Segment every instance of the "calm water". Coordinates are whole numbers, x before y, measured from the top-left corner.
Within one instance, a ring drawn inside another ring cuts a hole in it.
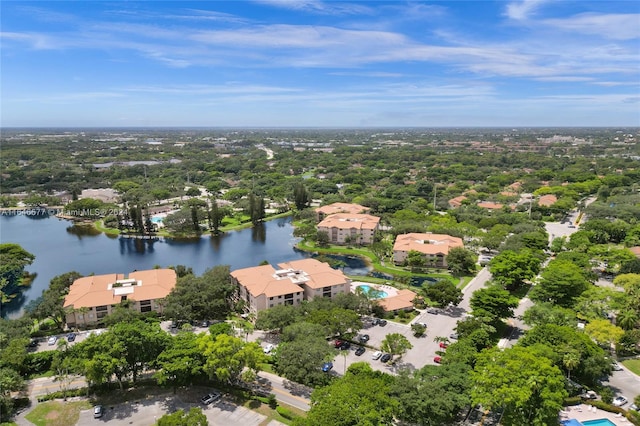
[[[0,216],[0,242],[5,243],[17,243],[36,256],[34,263],[26,269],[38,274],[31,287],[23,293],[22,297],[3,308],[2,315],[12,317],[19,315],[24,304],[40,296],[53,277],[74,270],[84,275],[92,274],[125,273],[135,270],[151,269],[157,265],[164,267],[181,264],[191,267],[197,275],[216,265],[230,265],[232,270],[256,265],[265,260],[275,266],[279,263],[309,257],[307,253],[295,250],[294,245],[298,240],[294,236],[290,218],[278,219],[264,223],[261,227],[226,233],[218,237],[205,236],[199,239],[184,241],[167,239],[152,241],[114,237],[73,227],[71,222],[53,217],[13,216]],[[351,263],[343,270],[348,274],[367,274],[367,269],[361,264]]]

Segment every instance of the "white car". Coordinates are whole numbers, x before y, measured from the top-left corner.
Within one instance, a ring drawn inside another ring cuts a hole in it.
[[[273,350],[275,348],[273,344],[267,344],[263,349],[264,353],[266,354],[270,354]]]
[[[629,401],[623,396],[619,396],[615,397],[612,404],[617,407],[620,407],[626,404]]]
[[[623,369],[618,363],[614,362],[613,364],[612,362],[612,367],[614,371],[622,371]]]
[[[52,336],[48,338],[48,345],[50,346],[55,345],[58,339],[57,336]]]
[[[377,351],[372,354],[372,358],[373,360],[377,360],[382,356],[382,352],[378,351]]]

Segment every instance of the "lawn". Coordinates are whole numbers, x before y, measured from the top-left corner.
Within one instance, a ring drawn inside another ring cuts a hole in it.
[[[640,359],[636,358],[637,359],[630,359],[623,361],[622,362],[623,365],[635,374],[639,376],[640,376]]]
[[[92,405],[87,401],[76,401],[71,402],[51,401],[39,404],[29,413],[24,417],[37,426],[64,426],[75,425],[79,419],[79,414],[81,410],[90,409]]]

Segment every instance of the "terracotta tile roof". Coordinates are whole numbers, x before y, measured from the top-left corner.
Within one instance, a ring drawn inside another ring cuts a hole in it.
[[[268,297],[271,297],[301,292],[304,290],[301,287],[293,282],[292,279],[285,276],[277,276],[276,271],[271,265],[262,265],[259,266],[241,269],[231,272],[231,276],[235,278],[240,285],[244,286],[251,295],[257,297],[263,294]]]
[[[348,283],[349,279],[340,271],[333,269],[327,264],[314,259],[305,259],[278,264],[278,271],[270,265],[265,265],[232,271],[231,275],[255,297],[265,294],[267,297],[271,297],[304,291],[302,285],[315,289]]]
[[[402,234],[397,236],[392,250],[408,252],[414,250],[426,254],[440,254],[447,255],[450,249],[456,247],[464,247],[463,242],[461,238],[451,236],[443,234],[417,233],[411,233],[407,234]]]
[[[372,230],[377,228],[380,218],[378,217],[366,214],[357,214],[339,213],[328,216],[318,224],[318,228],[322,227],[325,228],[351,229],[351,228]]]
[[[128,299],[138,301],[160,299],[166,297],[175,286],[177,278],[175,271],[171,269],[154,269],[150,270],[132,272],[126,277],[122,274],[114,274],[98,275],[79,278],[71,285],[63,306],[76,308],[87,307],[93,307],[120,303],[123,295],[126,295]],[[117,281],[124,281],[122,286],[113,286]]]
[[[557,198],[555,195],[551,194],[546,194],[548,195],[544,195],[539,198],[538,203],[540,206],[544,206],[548,207],[556,203],[557,202]]]
[[[301,270],[308,274],[310,279],[304,284],[311,288],[316,289],[331,286],[338,285],[350,282],[350,280],[344,275],[342,271],[336,270],[331,267],[327,263],[321,262],[315,259],[304,259],[278,264],[281,269]]]
[[[467,199],[467,197],[463,195],[456,197],[449,200],[448,202],[450,206],[455,207],[459,207],[462,203],[463,201]]]
[[[630,247],[629,249],[636,257],[640,258],[640,246],[633,246],[635,247]]]
[[[500,209],[505,205],[499,203],[489,202],[480,202],[476,205],[479,207],[491,210],[495,210]]]
[[[406,289],[401,289],[396,296],[389,297],[382,299],[378,301],[381,306],[384,310],[388,312],[403,309],[408,309],[413,307],[413,301],[416,297],[416,293],[410,290]]]
[[[346,203],[342,203],[338,202],[316,208],[314,212],[319,213],[326,215],[330,215],[338,213],[349,213],[356,214],[368,212],[370,208],[358,204]]]

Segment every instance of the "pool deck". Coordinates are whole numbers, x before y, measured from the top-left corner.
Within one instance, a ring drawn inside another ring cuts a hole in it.
[[[582,404],[564,408],[566,409],[560,412],[560,421],[570,419],[575,419],[581,422],[585,421],[601,419],[607,419],[617,426],[629,426],[631,424],[625,417],[596,408],[586,404]]]
[[[383,298],[393,297],[398,295],[398,289],[389,285],[384,285],[376,284],[365,282],[352,282],[350,286],[351,293],[355,293],[357,287],[362,285],[366,285],[374,289],[386,292],[387,296]]]

